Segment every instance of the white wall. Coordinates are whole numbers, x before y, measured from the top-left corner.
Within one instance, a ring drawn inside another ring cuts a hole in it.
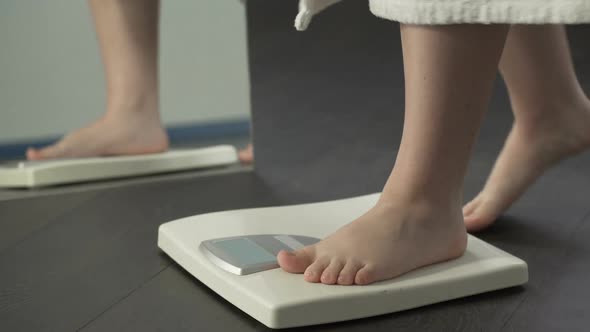
[[[64,134],[97,118],[104,111],[104,93],[103,74],[90,14],[85,1],[59,0],[44,1],[30,0],[0,0],[0,143],[27,141]],[[249,89],[246,34],[245,7],[239,0],[213,1],[176,0],[162,1],[160,70],[161,74],[161,111],[166,125],[245,119],[249,116]]]

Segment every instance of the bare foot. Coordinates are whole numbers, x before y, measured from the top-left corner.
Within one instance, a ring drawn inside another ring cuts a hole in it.
[[[105,156],[112,155],[132,155],[162,152],[168,149],[168,138],[161,124],[156,112],[111,112],[89,126],[82,128],[67,135],[55,144],[38,150],[30,147],[26,153],[27,159],[32,160]]]
[[[470,202],[464,206],[463,213],[467,230],[471,232],[482,230],[490,225],[522,195],[529,186],[551,166],[566,158],[582,152],[590,147],[590,102],[586,101],[583,106],[574,108],[555,110],[553,117],[548,117],[540,123],[523,125],[516,121],[495,164],[491,174],[483,190]]]
[[[245,149],[241,150],[240,150],[238,155],[239,159],[242,164],[252,164],[254,160],[253,148],[253,144],[248,144],[248,145]]]
[[[380,203],[359,218],[318,243],[292,253],[283,251],[278,254],[278,262],[285,271],[293,273],[304,273],[305,281],[317,283],[348,285],[355,284],[364,285],[398,276],[423,266],[460,257],[466,249],[467,237],[459,207],[454,213],[445,209],[434,208],[434,205],[411,205],[395,206]]]

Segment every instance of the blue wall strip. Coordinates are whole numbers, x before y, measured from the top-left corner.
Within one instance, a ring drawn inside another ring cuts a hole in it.
[[[197,142],[206,140],[219,139],[227,137],[237,137],[249,135],[250,127],[250,122],[246,120],[239,120],[237,121],[230,121],[214,123],[185,125],[181,126],[174,126],[167,128],[168,135],[172,144],[179,144]],[[4,160],[13,159],[23,159],[27,147],[42,147],[51,144],[61,137],[53,137],[28,141],[0,144],[0,159]]]

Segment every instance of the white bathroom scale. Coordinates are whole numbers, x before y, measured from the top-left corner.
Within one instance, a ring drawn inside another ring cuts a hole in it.
[[[385,314],[490,291],[523,284],[528,281],[528,268],[525,262],[473,236],[469,236],[466,253],[458,259],[421,268],[397,278],[364,286],[346,286],[317,284],[305,282],[301,274],[291,274],[278,269],[273,255],[281,248],[296,249],[325,237],[340,227],[360,216],[377,202],[379,193],[349,199],[309,204],[218,212],[184,218],[163,224],[159,227],[158,244],[161,249],[196,278],[232,304],[270,328],[284,328],[343,321]]]
[[[8,164],[0,164],[0,187],[36,187],[107,179],[170,172],[230,165],[238,162],[237,151],[232,145],[220,145],[205,148],[172,150],[162,153],[126,156],[119,156],[84,158],[60,159],[41,161],[25,161]]]

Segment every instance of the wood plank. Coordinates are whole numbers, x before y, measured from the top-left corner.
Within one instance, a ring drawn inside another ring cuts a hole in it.
[[[505,331],[586,331],[590,320],[587,315],[587,301],[590,297],[590,288],[586,286],[590,277],[590,242],[590,206],[588,200],[590,196],[590,173],[576,173],[575,168],[590,169],[590,156],[587,154],[563,165],[562,169],[567,170],[567,174],[555,170],[548,176],[560,184],[551,186],[541,182],[527,197],[528,203],[527,215],[530,221],[512,236],[514,251],[521,252],[526,250],[526,254],[522,254],[529,264],[531,271],[531,281],[526,292],[526,298],[507,323]],[[576,214],[577,209],[571,210],[573,205],[586,206],[587,213],[583,215]],[[541,195],[547,197],[544,201],[534,198]]]
[[[77,329],[86,324],[168,266],[169,262],[160,255],[156,245],[158,226],[163,222],[194,214],[222,210],[267,205],[275,202],[271,193],[252,172],[215,177],[147,184],[115,189],[103,192],[75,206],[59,215],[56,220],[0,254],[0,266],[4,267],[0,277],[0,319],[3,329],[10,331],[55,330],[60,331]],[[18,212],[20,216],[27,216],[27,210]]]
[[[16,244],[35,232],[41,229],[51,223],[59,220],[59,216],[76,206],[92,198],[96,193],[83,192],[85,193],[76,193],[33,198],[24,200],[16,200],[0,201],[0,253]]]

